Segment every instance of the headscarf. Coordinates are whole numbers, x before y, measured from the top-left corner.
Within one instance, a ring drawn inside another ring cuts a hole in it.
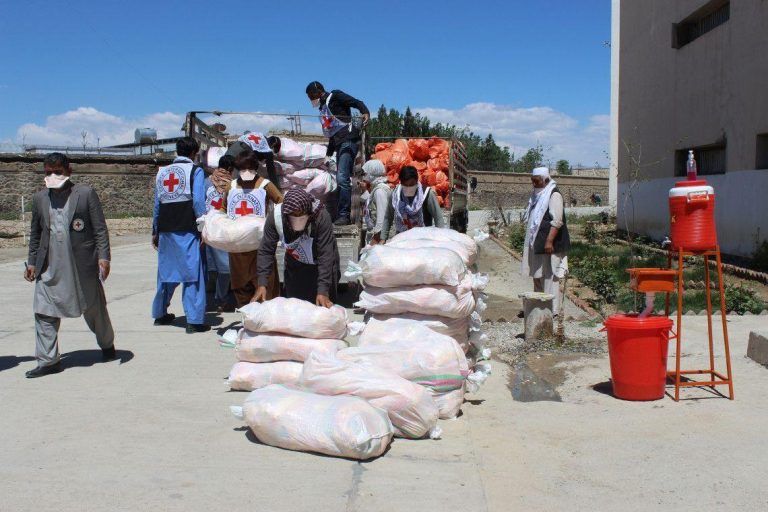
[[[384,165],[380,160],[373,159],[366,162],[365,163],[362,168],[364,173],[363,179],[370,182],[372,189],[383,183],[388,183],[388,179],[386,175],[386,169]]]
[[[400,233],[404,231],[412,229],[414,227],[424,227],[423,209],[422,208],[427,196],[421,184],[417,183],[417,193],[410,204],[402,189],[402,185],[398,185],[392,195],[392,205],[395,213],[394,217],[396,233]]]
[[[550,178],[550,172],[548,167],[536,167],[538,168],[534,168],[532,172],[532,176],[538,176],[546,178]]]
[[[377,178],[384,176],[386,174],[386,170],[384,165],[382,161],[375,159],[366,161],[362,167],[362,168],[366,178],[372,181]]]
[[[296,213],[298,213],[310,215],[310,221],[315,219],[318,214],[323,208],[324,204],[302,189],[292,189],[287,191],[283,198],[282,209],[283,216],[287,216]]]

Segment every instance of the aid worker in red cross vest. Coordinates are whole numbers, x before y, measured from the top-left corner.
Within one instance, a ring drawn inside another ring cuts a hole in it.
[[[283,196],[277,188],[270,180],[258,175],[258,170],[264,162],[260,154],[248,148],[241,151],[234,159],[234,166],[238,175],[229,185],[223,195],[223,204],[221,209],[232,219],[240,216],[253,215],[265,217],[270,214],[275,205],[283,202]],[[229,264],[231,284],[237,306],[241,307],[255,300],[255,296],[258,285],[257,276],[257,251],[229,254]],[[271,268],[266,285],[266,300],[280,296],[280,285],[276,263]]]
[[[207,268],[208,273],[215,282],[214,305],[219,313],[226,312],[233,312],[235,308],[234,296],[230,288],[229,254],[225,251],[206,244],[205,248]],[[226,148],[217,147],[208,149],[207,165],[209,169],[214,169],[214,173],[226,173],[228,180],[217,179],[213,176],[206,178],[206,213],[212,210],[221,210],[224,203],[223,195],[229,187],[234,169],[234,158],[225,154]]]
[[[152,314],[156,325],[166,325],[173,322],[175,315],[167,311],[176,288],[182,283],[182,302],[187,321],[186,332],[189,334],[211,330],[204,322],[206,303],[206,266],[196,219],[206,213],[205,177],[203,168],[193,162],[199,150],[199,144],[192,137],[183,137],[177,143],[177,157],[171,165],[159,168],[155,183],[155,203],[153,213],[153,226],[152,245],[158,252],[157,290],[152,307]]]
[[[356,125],[353,121],[351,113],[352,107],[361,113],[363,127],[367,124],[370,116],[369,111],[363,102],[339,90],[326,92],[321,82],[313,81],[306,87],[306,93],[313,107],[319,109],[322,129],[324,136],[328,138],[327,158],[331,157],[335,152],[337,164],[338,202],[338,216],[334,223],[338,225],[349,225],[351,221],[351,204],[352,196],[351,179],[354,163],[361,140],[361,126]]]
[[[267,217],[262,240],[258,252],[258,287],[256,297],[258,301],[268,300],[268,285],[275,259],[275,255],[278,241],[285,247],[284,266],[285,295],[289,298],[296,298],[308,301],[322,307],[330,307],[336,302],[337,286],[340,276],[338,248],[330,216],[321,202],[302,189],[292,189],[286,192],[283,203],[274,207],[274,213]]]

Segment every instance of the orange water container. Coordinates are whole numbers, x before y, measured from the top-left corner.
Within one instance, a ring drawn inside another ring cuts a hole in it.
[[[669,200],[672,249],[677,250],[697,251],[714,250],[717,246],[717,242],[714,213],[715,197],[713,188],[707,184],[706,180],[695,180],[693,181],[679,181],[669,192]]]

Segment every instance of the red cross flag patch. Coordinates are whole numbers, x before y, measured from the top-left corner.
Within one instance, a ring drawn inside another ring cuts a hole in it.
[[[239,138],[238,140],[245,143],[251,147],[251,149],[257,152],[272,152],[267,142],[267,138],[261,133],[257,132],[249,132]]]
[[[72,223],[72,229],[77,232],[81,232],[84,228],[85,227],[85,223],[82,219],[78,218],[75,218]]]

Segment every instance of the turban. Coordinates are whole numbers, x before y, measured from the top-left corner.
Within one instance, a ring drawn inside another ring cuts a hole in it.
[[[364,173],[366,177],[373,179],[384,176],[386,172],[384,164],[379,160],[373,159],[366,161],[362,168]]]
[[[550,177],[550,173],[548,168],[546,167],[536,167],[538,168],[534,168],[532,172],[532,176],[538,176],[546,178]]]

